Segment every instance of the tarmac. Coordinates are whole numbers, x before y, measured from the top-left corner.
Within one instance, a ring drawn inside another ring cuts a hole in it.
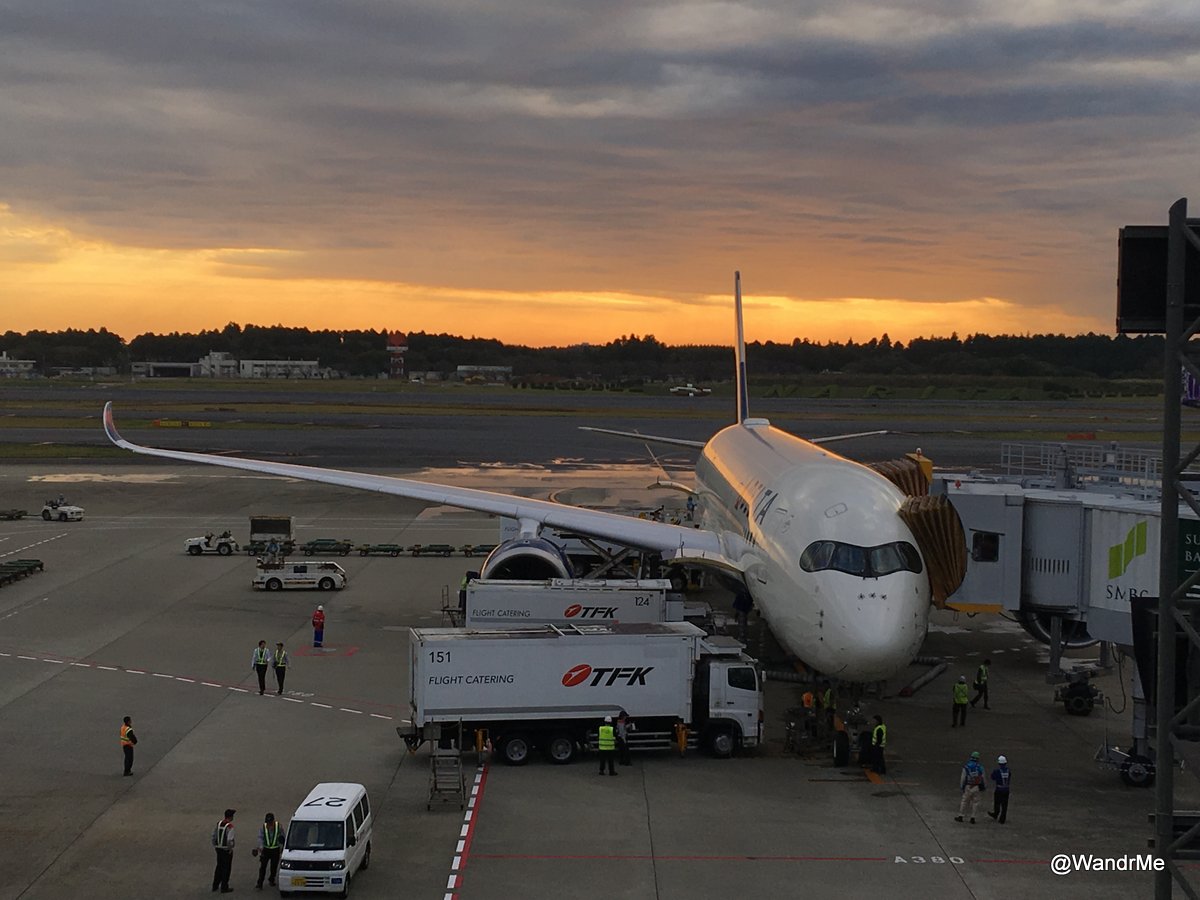
[[[839,770],[819,744],[803,755],[783,751],[786,710],[799,702],[800,685],[767,682],[767,746],[729,761],[662,753],[640,756],[616,778],[598,777],[591,758],[560,768],[537,758],[519,769],[468,757],[469,808],[438,802],[428,811],[428,749],[410,755],[395,733],[407,716],[407,628],[442,624],[442,599],[453,601],[461,576],[478,558],[340,557],[351,578],[344,592],[255,592],[250,557],[185,556],[184,538],[227,528],[244,541],[250,514],[291,514],[300,538],[350,538],[356,543],[494,543],[497,519],[332,487],[140,460],[137,464],[25,463],[0,466],[0,505],[40,509],[41,499],[61,493],[87,510],[83,522],[0,521],[0,558],[40,557],[46,570],[0,589],[0,764],[10,782],[0,794],[0,841],[9,853],[0,898],[197,897],[208,894],[214,861],[208,835],[226,807],[236,807],[235,891],[255,893],[254,835],[267,810],[285,821],[315,783],[353,780],[367,785],[376,817],[372,865],[352,882],[356,896],[482,899],[562,897],[672,900],[731,896],[877,898],[1127,897],[1152,893],[1150,873],[1133,871],[1051,873],[1050,862],[1058,853],[1144,866],[1154,792],[1123,785],[1116,772],[1092,761],[1104,739],[1126,746],[1131,713],[1116,672],[1099,681],[1113,705],[1084,718],[1067,716],[1045,681],[1045,648],[999,617],[937,614],[923,653],[947,658],[951,669],[910,699],[895,694],[924,668],[916,665],[870,704],[889,724],[887,776],[870,778],[856,766]],[[656,472],[648,466],[601,471],[497,469],[462,473],[461,483],[546,495],[555,487],[577,488],[590,501],[636,504]],[[1009,822],[1001,827],[986,816],[987,794],[975,825],[956,823],[959,769],[972,750],[979,750],[989,772],[998,753],[1008,755],[1014,774]],[[950,729],[950,684],[960,672],[970,677],[983,656],[992,658],[992,710],[970,709],[966,728]],[[284,696],[258,695],[249,657],[258,640],[284,641],[293,656]],[[123,715],[131,715],[138,740],[133,777],[123,778],[117,733]],[[309,619],[318,602],[327,609],[325,647],[313,649]],[[1200,808],[1200,792],[1186,775],[1179,779],[1181,800]],[[769,648],[758,621],[750,637],[751,653]]]

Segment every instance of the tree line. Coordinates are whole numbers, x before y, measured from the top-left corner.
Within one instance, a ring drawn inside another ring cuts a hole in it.
[[[866,342],[754,342],[747,345],[748,365],[755,378],[788,379],[821,374],[848,374],[895,377],[933,375],[1160,379],[1162,370],[1162,336],[1088,335],[969,336],[913,339],[906,344],[886,336]],[[66,368],[109,366],[126,373],[134,361],[193,362],[212,351],[228,352],[238,359],[317,359],[321,365],[346,375],[372,377],[388,369],[386,330],[314,330],[279,326],[231,325],[198,333],[142,334],[128,341],[106,329],[6,332],[0,338],[0,349],[13,358],[32,359],[43,374]],[[726,381],[732,376],[731,348],[717,345],[668,345],[651,336],[625,335],[604,344],[538,348],[505,344],[497,340],[418,332],[409,334],[406,366],[409,372],[453,372],[458,365],[511,366],[516,377],[539,375],[566,378]]]

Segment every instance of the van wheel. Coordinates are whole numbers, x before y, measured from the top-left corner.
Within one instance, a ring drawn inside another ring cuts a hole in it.
[[[343,889],[338,896],[345,898],[350,896],[351,886],[352,881],[351,874],[347,871]]]
[[[266,588],[269,591],[276,591],[282,589],[282,582],[276,578],[272,578],[267,581]]]
[[[228,544],[220,544],[218,547],[218,554],[224,556],[231,555],[232,551],[232,547]]]
[[[707,742],[710,753],[717,758],[729,758],[733,753],[735,745],[735,738],[733,732],[727,728],[719,728],[711,731]]]
[[[514,734],[504,740],[501,750],[501,757],[506,764],[514,766],[521,766],[528,762],[530,747],[528,738],[523,734]]]
[[[838,731],[834,733],[833,752],[833,758],[834,766],[838,768],[844,768],[849,765],[850,759],[850,742],[849,735],[844,731]]]
[[[571,736],[566,734],[555,734],[550,737],[545,746],[544,750],[546,758],[552,763],[558,765],[567,765],[574,759],[576,752],[575,742]]]
[[[369,868],[371,856],[371,843],[368,842],[363,859],[360,865],[360,870],[366,871]]]
[[[331,590],[333,588],[334,584],[333,580],[328,577],[324,577],[319,582],[318,586],[320,590],[325,591]]]

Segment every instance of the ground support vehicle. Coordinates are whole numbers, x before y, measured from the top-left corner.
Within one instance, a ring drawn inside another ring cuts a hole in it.
[[[740,747],[755,747],[763,742],[763,697],[758,666],[730,637],[709,637],[689,622],[600,625],[544,626],[518,630],[482,630],[443,628],[410,629],[411,724],[396,729],[411,750],[444,734],[442,724],[462,724],[463,740],[474,746],[491,745],[505,763],[522,766],[537,748],[553,763],[566,764],[592,743],[603,718],[627,710],[636,728],[630,735],[630,749],[682,749],[697,740],[715,756],[727,757]]]
[[[300,549],[305,556],[311,556],[325,554],[347,556],[355,545],[349,540],[343,540],[323,538],[308,541],[302,545]]]
[[[396,557],[406,549],[401,545],[395,544],[377,544],[373,545],[365,544],[357,548],[360,556],[379,555],[386,555]]]
[[[302,563],[260,563],[252,582],[253,587],[270,591],[289,589],[316,589],[324,591],[344,589],[348,579],[345,571],[338,563],[330,561],[307,561]]]
[[[44,565],[42,561],[37,559],[19,559],[0,563],[0,586],[6,585],[36,572],[44,570]]]
[[[263,556],[267,554],[271,545],[270,541],[252,541],[244,545],[242,549],[250,556]],[[276,541],[278,552],[281,557],[285,557],[295,552],[295,542],[291,540],[281,542]]]
[[[42,519],[46,521],[78,521],[82,520],[84,512],[83,508],[68,503],[60,497],[56,500],[47,500],[41,512]]]
[[[335,893],[343,898],[350,895],[352,880],[357,873],[369,868],[372,848],[373,814],[366,789],[362,784],[340,782],[317,784],[297,809],[289,822],[279,865],[278,882],[280,896],[287,897],[294,893]]]
[[[465,624],[468,628],[521,627],[538,624],[575,624],[587,622],[608,622],[615,623],[681,621],[685,618],[682,595],[670,595],[670,581],[661,579],[629,580],[560,579],[535,581],[498,579],[492,580],[474,579],[467,584],[465,599]]]
[[[11,509],[4,509],[0,510],[0,519],[7,520],[19,520],[28,514],[26,510],[13,508]]]
[[[210,532],[201,537],[190,538],[185,540],[185,551],[191,555],[215,554],[226,556],[239,551],[240,547],[236,540],[231,536],[230,532],[226,531],[220,535],[215,535]]]
[[[456,548],[448,544],[416,544],[409,547],[409,551],[413,557],[430,555],[448,557],[454,553]]]

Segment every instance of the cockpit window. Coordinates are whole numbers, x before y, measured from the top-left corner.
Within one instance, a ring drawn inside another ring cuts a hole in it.
[[[923,570],[922,561],[916,549],[909,542],[899,541],[868,548],[842,542],[826,540],[814,542],[807,547],[800,557],[800,566],[807,572],[834,570],[861,577],[879,577],[900,571],[919,573]]]

